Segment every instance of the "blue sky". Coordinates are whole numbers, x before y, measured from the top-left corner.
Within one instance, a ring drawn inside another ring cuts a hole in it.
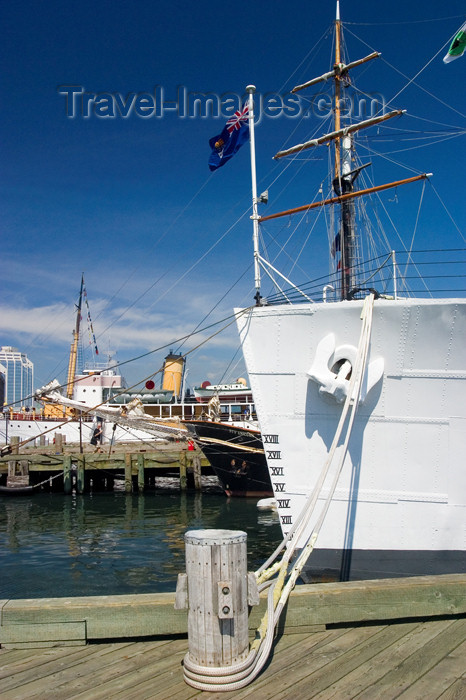
[[[180,85],[186,93],[242,94],[246,85],[253,82],[262,95],[272,92],[284,95],[292,86],[331,69],[331,29],[336,3],[272,3],[259,0],[236,8],[209,1],[164,3],[153,0],[79,2],[7,0],[0,9],[2,66],[0,120],[2,166],[0,175],[2,248],[0,311],[0,344],[18,346],[35,363],[36,385],[65,375],[81,275],[83,271],[101,357],[111,348],[120,362],[166,346],[146,358],[125,365],[122,371],[131,384],[157,370],[169,348],[178,349],[177,339],[191,332],[217,304],[204,325],[228,316],[234,306],[252,304],[249,152],[247,145],[223,168],[210,174],[208,140],[222,130],[225,118],[181,116],[176,110],[164,109],[162,115],[99,116],[92,107],[87,118],[67,116],[66,85],[86,93],[121,95],[163,94],[166,108],[176,101]],[[358,86],[392,100],[397,107],[407,109],[405,128],[432,134],[414,149],[415,141],[401,141],[392,158],[434,175],[433,184],[459,227],[465,220],[463,173],[464,138],[442,138],[437,134],[464,128],[466,57],[444,66],[442,47],[464,21],[464,2],[357,2],[341,1],[347,48],[353,61],[377,48],[383,57],[356,71]],[[297,143],[318,127],[319,117],[300,121],[283,115],[277,118],[264,117],[256,130],[259,190],[267,188],[284,168],[271,159],[294,129]],[[236,330],[232,327],[189,356],[188,384],[232,380],[244,373],[244,366],[231,361],[237,349]],[[271,186],[268,210],[311,202],[327,163],[317,157],[296,178],[296,193]],[[447,215],[427,211],[418,238],[423,247],[462,247],[465,243]],[[392,213],[412,223],[420,197],[409,210],[406,196],[399,194]],[[412,173],[391,162],[387,178],[407,177]],[[206,332],[182,346],[185,352],[210,334]],[[316,241],[313,255],[323,250],[323,241]],[[424,67],[414,83],[405,86]]]

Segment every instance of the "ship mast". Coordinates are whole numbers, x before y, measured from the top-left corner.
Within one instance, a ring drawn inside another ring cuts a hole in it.
[[[337,0],[336,8],[335,31],[335,60],[333,69],[334,75],[335,90],[334,99],[334,128],[336,133],[340,130],[341,120],[340,106],[341,86],[341,70],[342,66],[341,59],[341,25],[339,7],[339,0]],[[338,136],[335,141],[335,161],[334,165],[335,179],[340,181],[341,142]]]
[[[277,152],[274,156],[274,160],[304,152],[302,151],[328,143],[334,143],[334,157],[333,188],[336,196],[264,216],[258,216],[256,210],[253,218],[260,223],[325,206],[339,204],[341,208],[340,227],[337,233],[340,252],[340,297],[344,300],[354,298],[353,293],[357,285],[355,272],[356,268],[356,244],[354,199],[391,188],[428,178],[432,173],[423,173],[416,176],[358,190],[354,188],[354,183],[361,170],[371,163],[352,168],[352,134],[403,114],[404,110],[396,109],[358,122],[342,125],[341,102],[342,89],[350,70],[381,56],[380,52],[374,52],[362,58],[346,64],[342,61],[342,27],[340,17],[339,0],[336,0],[335,36],[335,62],[332,70],[295,87],[290,92],[295,93],[330,79],[334,80],[334,131]],[[258,253],[255,258],[265,267],[266,262]]]
[[[82,275],[79,299],[77,306],[76,325],[73,334],[73,340],[71,344],[67,380],[67,385],[66,394],[67,398],[72,398],[73,394],[73,387],[76,369],[79,337],[81,316],[82,300],[84,284],[84,276]]]
[[[355,273],[355,230],[354,201],[346,198],[341,204],[340,246],[341,256],[340,264],[341,284],[340,291],[341,299],[348,299],[352,289],[356,286]],[[353,192],[353,183],[358,174],[357,170],[353,175],[351,166],[352,158],[352,138],[350,134],[346,134],[342,137],[335,138],[335,166],[333,187],[337,196],[345,195]],[[339,9],[339,0],[337,0],[335,27],[335,63],[334,67],[335,97],[335,132],[339,132],[341,125],[340,103],[342,83],[341,40],[341,23]]]

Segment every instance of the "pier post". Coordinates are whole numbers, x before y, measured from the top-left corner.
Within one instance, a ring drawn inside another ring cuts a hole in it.
[[[8,466],[7,479],[6,483],[7,487],[16,488],[30,485],[29,484],[29,464],[28,460],[19,460],[21,461],[12,460],[8,462]],[[20,440],[18,436],[11,437],[12,453],[14,455],[20,456],[19,451],[19,444]]]
[[[181,450],[179,454],[180,481],[180,487],[181,491],[186,491],[187,487],[187,455],[185,450]]]
[[[64,487],[64,494],[70,494],[72,490],[72,486],[71,463],[71,455],[66,455],[63,459],[63,465]]]
[[[57,431],[54,435],[55,451],[55,453],[63,453],[63,434],[58,432]]]
[[[79,494],[83,494],[85,490],[85,457],[83,453],[78,457],[77,468],[77,490]]]
[[[16,460],[8,461],[8,468],[7,485],[13,485],[16,480],[16,467],[17,463]],[[11,454],[19,454],[19,436],[12,436],[10,440]]]
[[[186,577],[180,576],[178,582],[176,607],[188,606],[188,657],[194,664],[208,668],[232,665],[245,659],[249,652],[248,637],[248,585],[247,562],[247,535],[244,531],[212,530],[189,530],[185,535],[186,557]],[[189,684],[189,678],[185,676],[185,680]],[[187,590],[185,585],[187,578]]]
[[[125,493],[132,493],[132,458],[131,454],[127,453],[125,455]]]
[[[193,457],[193,464],[194,486],[196,491],[201,491],[202,487],[201,472],[201,460],[199,455],[195,454]]]
[[[19,436],[12,436],[10,439],[11,453],[14,454],[18,454],[19,452],[19,444],[20,440]]]
[[[144,485],[145,481],[144,474],[144,455],[139,453],[137,457],[138,471],[138,492],[143,494],[144,490]]]

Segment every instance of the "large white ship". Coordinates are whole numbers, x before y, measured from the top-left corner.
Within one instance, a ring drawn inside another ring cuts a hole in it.
[[[408,295],[397,272],[388,285],[387,264],[359,265],[354,203],[359,196],[382,190],[379,185],[357,189],[357,179],[365,165],[357,161],[353,133],[401,113],[397,110],[351,126],[338,111],[343,82],[349,87],[349,70],[376,57],[376,53],[354,63],[343,63],[342,29],[337,2],[334,65],[327,74],[294,89],[298,91],[322,80],[334,82],[334,125],[329,134],[277,154],[276,158],[296,154],[321,144],[332,147],[332,191],[328,199],[262,218],[256,213],[258,200],[253,179],[253,215],[255,230],[266,221],[323,206],[339,212],[339,222],[328,240],[337,240],[341,256],[336,274],[315,302],[281,276],[281,292],[274,299],[262,299],[258,271],[267,264],[255,238],[257,305],[247,310],[237,308],[238,326],[283,533],[290,533],[306,503],[316,507],[298,543],[302,547],[313,532],[317,540],[306,569],[310,576],[349,579],[466,571],[466,351],[466,302],[464,298],[416,298]],[[385,283],[378,283],[374,268],[385,270]],[[250,120],[253,116],[253,90],[250,86]],[[399,181],[383,185],[383,189],[404,184]],[[332,290],[337,289],[339,300],[330,300]],[[398,270],[390,259],[390,270]]]

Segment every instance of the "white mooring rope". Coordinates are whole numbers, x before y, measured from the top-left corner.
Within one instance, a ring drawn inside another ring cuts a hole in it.
[[[368,355],[372,326],[374,295],[370,294],[365,298],[361,314],[362,324],[356,360],[352,373],[347,395],[333,441],[319,477],[298,518],[288,534],[272,555],[255,573],[260,591],[269,586],[267,602],[267,610],[256,633],[256,638],[245,661],[229,666],[212,668],[201,666],[192,662],[187,654],[184,660],[184,679],[188,684],[197,689],[215,692],[241,689],[253,681],[260,672],[268,659],[273,643],[274,631],[291,592],[308,558],[313,550],[335,491],[344,463],[355,417],[357,411]],[[347,427],[330,490],[314,527],[295,563],[289,572],[290,561],[315,509],[317,501],[334,460],[336,450],[339,444],[346,423]],[[287,548],[281,559],[277,561],[278,555]],[[278,572],[278,576],[273,580],[269,579]]]

